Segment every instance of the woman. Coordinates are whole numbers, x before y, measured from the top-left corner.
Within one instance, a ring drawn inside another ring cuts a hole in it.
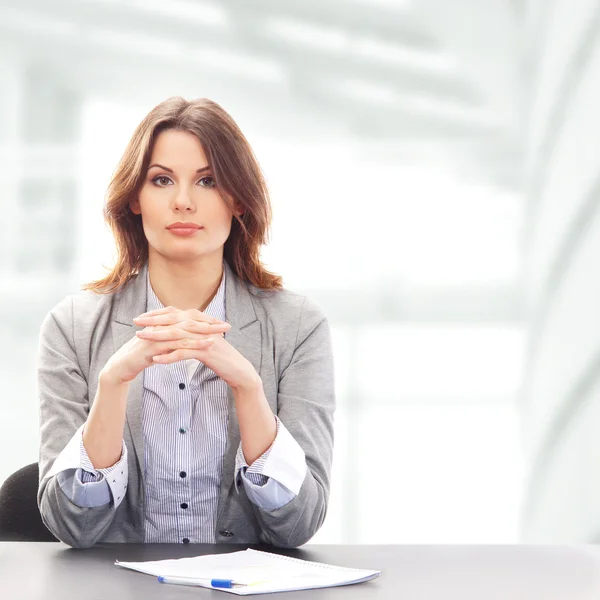
[[[104,279],[85,285],[82,292],[66,297],[49,312],[41,328],[38,362],[41,426],[39,506],[45,525],[60,539],[71,546],[88,547],[98,542],[263,543],[292,548],[309,541],[324,521],[328,502],[333,441],[334,386],[330,329],[322,312],[311,300],[282,288],[281,278],[266,271],[258,258],[270,224],[270,204],[265,182],[250,146],[233,120],[218,104],[204,98],[190,102],[175,96],[156,106],[137,127],[108,188],[105,216],[115,236],[118,252],[117,264]]]

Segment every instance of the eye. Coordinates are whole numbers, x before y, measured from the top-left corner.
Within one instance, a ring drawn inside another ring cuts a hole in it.
[[[200,181],[203,187],[213,188],[216,184],[212,176],[205,176],[207,177],[203,177]]]
[[[167,187],[165,186],[169,184],[164,185],[158,182],[161,181],[171,181],[169,177],[163,176],[158,176],[152,179],[152,183],[153,183],[159,187]]]

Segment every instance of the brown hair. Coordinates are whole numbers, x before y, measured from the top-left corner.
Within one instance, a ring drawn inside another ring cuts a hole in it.
[[[224,246],[224,257],[238,277],[266,290],[281,289],[282,278],[267,271],[260,262],[260,247],[267,243],[272,214],[269,195],[263,173],[248,142],[231,116],[217,103],[205,98],[188,101],[181,97],[171,97],[154,107],[136,128],[114,173],[107,190],[103,214],[114,235],[118,253],[116,264],[105,278],[84,285],[81,289],[104,293],[116,292],[136,275],[148,258],[148,243],[143,230],[141,215],[134,214],[130,208],[130,201],[136,198],[143,184],[155,140],[162,131],[169,129],[189,132],[197,136],[208,159],[216,185],[228,195],[221,196],[233,211],[229,196],[235,199],[245,208],[241,217],[235,214],[230,234]]]

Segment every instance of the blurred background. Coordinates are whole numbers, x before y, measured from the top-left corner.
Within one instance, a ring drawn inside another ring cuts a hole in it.
[[[102,274],[114,259],[113,240],[102,219],[103,196],[112,173],[136,125],[153,106],[169,96],[210,97],[228,110],[247,136],[267,176],[275,207],[272,240],[263,255],[268,267],[283,275],[286,287],[311,295],[329,315],[334,337],[338,404],[333,484],[328,518],[314,543],[483,543],[600,541],[600,383],[600,283],[595,266],[600,255],[600,161],[596,114],[600,99],[600,0],[287,0],[170,0],[0,0],[0,152],[3,170],[0,229],[0,483],[19,467],[38,459],[36,352],[41,319],[61,299]]]

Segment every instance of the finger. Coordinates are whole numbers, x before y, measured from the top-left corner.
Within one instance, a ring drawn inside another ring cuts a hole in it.
[[[210,346],[214,340],[211,336],[207,338],[197,339],[186,339],[162,341],[153,343],[153,348],[149,351],[154,355],[163,355],[177,351],[182,350],[198,351]]]
[[[139,315],[140,317],[145,316],[151,316],[155,315],[162,314],[172,313],[178,310],[174,307],[170,306],[166,307],[165,307],[148,311]]]
[[[158,350],[157,354],[163,354],[166,352],[170,352],[174,350],[182,350],[200,348],[204,348],[204,346],[212,344],[215,339],[211,336],[203,337],[199,338],[184,338],[176,340],[168,340],[159,342],[155,342],[155,346]]]
[[[170,312],[157,315],[135,317],[133,320],[137,325],[144,326],[171,325],[178,323],[187,318],[182,316],[180,313],[174,313]]]
[[[143,316],[137,317],[132,320],[139,326],[157,325],[171,325],[183,321],[189,320],[189,315],[184,311],[179,311],[175,313],[171,312],[157,315]],[[201,319],[194,319],[198,322],[205,322],[213,324],[224,323],[224,321],[199,313],[205,317]]]
[[[203,321],[211,323],[215,323],[226,322],[210,316],[203,312],[199,310],[195,309],[191,309],[187,311],[192,319],[202,322]]]
[[[184,330],[173,328],[166,328],[147,328],[141,331],[136,331],[136,336],[141,339],[157,341],[174,341],[189,336],[190,334]]]
[[[155,328],[150,330],[146,329],[141,331],[136,331],[136,336],[141,339],[156,341],[174,341],[182,339],[206,339],[209,335],[220,334],[220,330],[211,331],[209,328],[206,332],[200,333],[191,332],[187,330],[176,328],[164,327],[166,328]]]
[[[210,347],[212,340],[204,343],[201,348],[193,349],[178,349],[165,354],[158,354],[153,357],[153,361],[159,363],[171,363],[176,361],[202,357],[203,353],[200,351]]]
[[[202,334],[223,333],[228,331],[232,328],[231,324],[225,322],[211,323],[201,322],[193,320],[189,320],[180,324],[180,328],[187,330],[189,332],[196,334]]]
[[[231,325],[224,323],[217,324],[199,323],[195,321],[184,322],[172,327],[168,326],[148,327],[143,330],[135,332],[138,338],[152,340],[166,340],[209,335],[214,334],[220,335],[227,332],[231,329]]]
[[[139,315],[138,317],[153,316],[163,314],[184,313],[188,313],[190,317],[196,320],[204,321],[211,322],[209,321],[224,322],[222,321],[195,309],[183,310],[178,309],[173,306],[169,306],[160,308],[147,311]]]

